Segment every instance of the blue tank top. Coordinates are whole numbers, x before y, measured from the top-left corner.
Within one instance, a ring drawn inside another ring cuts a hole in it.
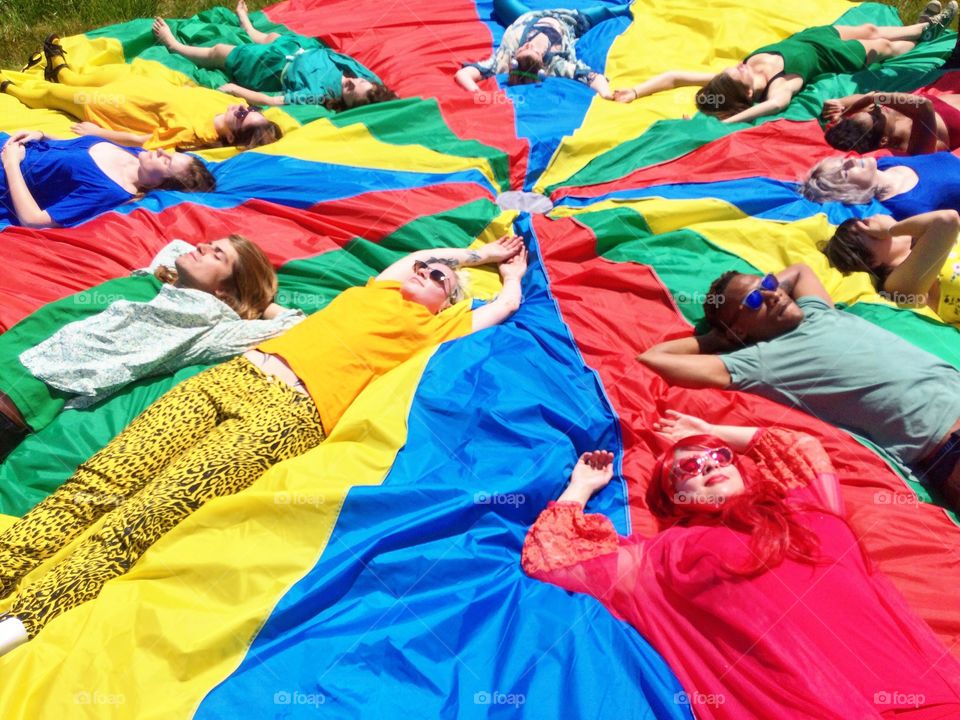
[[[75,225],[130,200],[133,195],[103,173],[90,155],[89,150],[93,145],[107,141],[97,137],[88,136],[70,140],[58,140],[46,139],[26,144],[26,156],[20,167],[26,184],[38,205],[50,215],[53,221],[62,226]],[[19,225],[10,199],[5,174],[0,174],[0,227],[8,224]],[[139,148],[123,148],[135,155],[143,151]],[[8,135],[0,132],[0,146],[6,141]]]
[[[917,185],[908,191],[881,201],[896,219],[900,220],[924,212],[942,209],[960,210],[960,158],[947,151],[925,155],[886,157],[877,159],[877,165],[880,170],[886,170],[893,167],[904,166],[914,169],[919,179]]]

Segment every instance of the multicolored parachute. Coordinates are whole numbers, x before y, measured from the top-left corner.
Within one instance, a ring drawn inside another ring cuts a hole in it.
[[[831,154],[815,119],[823,100],[863,86],[908,90],[936,80],[953,34],[859,77],[834,77],[805,88],[785,113],[753,127],[724,125],[693,113],[692,89],[680,90],[628,105],[602,101],[585,86],[560,78],[471,97],[452,82],[458,64],[487,56],[501,35],[488,1],[412,0],[399,4],[288,0],[252,17],[260,29],[282,27],[319,38],[370,67],[406,100],[331,114],[304,106],[270,111],[288,132],[281,142],[237,155],[230,149],[203,152],[220,184],[214,195],[153,194],[76,227],[48,230],[0,228],[4,270],[0,293],[0,353],[5,364],[57,327],[123,297],[150,297],[152,280],[126,277],[173,238],[203,241],[240,231],[262,244],[279,270],[282,303],[310,312],[412,249],[487,242],[515,228],[534,249],[522,308],[506,325],[442,346],[381,378],[360,397],[325,443],[310,453],[274,467],[247,491],[211,502],[161,540],[125,575],[108,583],[98,598],[55,619],[33,642],[0,659],[0,715],[5,718],[78,717],[114,718],[329,717],[691,717],[691,707],[670,669],[637,632],[592,600],[531,580],[522,573],[518,557],[526,529],[563,486],[576,455],[599,446],[618,452],[618,480],[591,503],[624,533],[656,528],[641,499],[658,444],[649,424],[668,406],[730,423],[780,424],[813,432],[824,442],[840,472],[852,522],[869,554],[955,653],[960,627],[960,532],[950,516],[864,444],[814,418],[746,394],[674,389],[633,360],[638,352],[702,319],[701,302],[711,280],[725,270],[774,271],[796,261],[811,263],[838,302],[960,367],[960,342],[953,327],[882,302],[863,276],[840,277],[815,248],[848,211],[801,200],[793,184],[814,161]],[[889,6],[820,0],[785,6],[729,0],[669,0],[635,5],[632,17],[603,22],[579,42],[580,55],[622,87],[669,68],[722,66],[804,27],[834,22],[898,24]],[[9,522],[35,504],[165,390],[201,367],[143,382],[89,410],[65,412],[0,465],[0,510]],[[133,73],[217,87],[223,76],[196,69],[155,45],[148,18],[63,40],[74,65],[129,62]],[[67,136],[70,121],[58,113],[28,109],[0,95],[0,132],[29,127]],[[501,211],[496,198],[508,189],[540,192],[556,205],[546,216]],[[209,42],[211,24],[237,24],[232,13],[219,9],[172,26],[184,38]],[[479,296],[496,293],[496,274],[474,271]]]

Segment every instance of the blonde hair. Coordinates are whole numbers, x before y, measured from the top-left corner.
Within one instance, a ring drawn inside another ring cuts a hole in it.
[[[842,158],[826,158],[815,165],[803,183],[801,190],[804,197],[815,202],[837,201],[847,204],[866,204],[879,195],[879,188],[876,182],[871,188],[862,188],[854,186],[844,179],[841,173]]]

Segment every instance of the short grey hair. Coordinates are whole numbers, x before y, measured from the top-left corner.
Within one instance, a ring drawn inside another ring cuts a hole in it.
[[[802,185],[801,191],[804,197],[815,202],[837,201],[847,204],[863,204],[869,202],[878,196],[879,186],[875,184],[869,188],[861,188],[853,186],[843,179],[841,172],[842,159],[834,157],[822,160],[812,169]]]

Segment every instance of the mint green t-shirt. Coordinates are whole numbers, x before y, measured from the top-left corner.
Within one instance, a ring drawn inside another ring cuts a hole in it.
[[[807,296],[796,300],[805,315],[798,327],[780,336],[720,356],[732,378],[731,388],[749,391],[800,410],[873,441],[906,466],[926,457],[960,417],[960,373],[953,366],[866,320],[833,308],[819,297]]]

